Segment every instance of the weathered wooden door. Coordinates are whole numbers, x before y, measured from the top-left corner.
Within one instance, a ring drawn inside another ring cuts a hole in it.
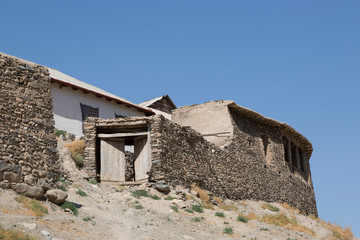
[[[135,161],[134,165],[135,171],[135,181],[143,180],[148,178],[147,172],[150,170],[151,159],[150,152],[150,144],[147,136],[139,136],[141,137],[136,137],[134,140],[134,147]]]
[[[101,182],[125,182],[125,148],[124,139],[119,138],[115,140],[105,139],[101,139],[101,169],[100,174]]]

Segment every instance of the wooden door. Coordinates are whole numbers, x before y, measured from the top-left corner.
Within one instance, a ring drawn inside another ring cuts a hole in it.
[[[150,147],[149,143],[148,138],[147,136],[139,136],[141,137],[136,137],[134,140],[134,147],[135,161],[134,165],[135,171],[135,181],[143,180],[148,178],[147,172],[150,170],[150,160],[151,162],[150,155]]]
[[[101,167],[100,176],[101,182],[125,182],[125,148],[124,139],[101,139]]]

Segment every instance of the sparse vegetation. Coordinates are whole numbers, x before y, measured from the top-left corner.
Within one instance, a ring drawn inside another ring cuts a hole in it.
[[[72,211],[73,215],[77,216],[79,212],[74,203],[67,201],[66,201],[61,205],[61,209],[65,210],[66,209],[70,209]]]
[[[190,221],[195,222],[200,222],[205,219],[202,217],[203,218],[197,217],[195,217],[190,219],[192,220]]]
[[[135,209],[143,209],[144,207],[143,206],[139,204],[140,205],[135,205]]]
[[[87,222],[92,220],[94,217],[93,217],[87,216],[89,217],[85,217],[84,216],[83,221]]]
[[[246,223],[249,221],[243,216],[238,216],[237,219],[237,221],[244,222],[242,223]]]
[[[91,179],[90,181],[89,179],[89,183],[95,185],[99,185],[99,184],[95,179]]]
[[[65,133],[63,130],[57,130],[55,133],[56,137],[60,137],[62,135],[64,138],[66,134]]]
[[[255,214],[257,213],[251,212],[250,213],[245,216],[245,217],[248,221],[257,219],[259,217]]]
[[[58,189],[63,190],[61,191],[67,192],[67,188],[64,186],[59,186]]]
[[[226,227],[225,229],[224,227],[223,233],[226,234],[232,235],[233,233],[233,228],[231,227]]]
[[[223,199],[221,197],[215,196],[214,195],[213,200],[219,205],[223,203]]]
[[[224,221],[224,224],[229,224],[229,222],[228,221]]]
[[[211,203],[210,200],[211,200],[209,195],[207,191],[203,189],[200,188],[197,184],[193,183],[192,185],[191,183],[191,189],[197,192],[199,197],[202,201],[202,206],[205,208],[210,209],[214,209],[214,207]]]
[[[203,213],[203,208],[199,205],[192,205],[191,208],[192,210],[199,213]]]
[[[180,212],[179,211],[177,206],[171,206],[170,208],[176,212]]]
[[[43,216],[47,214],[48,214],[48,208],[42,205],[39,201],[35,199],[31,199],[26,197],[22,195],[19,195],[21,196],[15,198],[16,201],[23,204],[23,206],[30,210],[35,216]]]
[[[225,217],[224,213],[222,212],[217,212],[216,211],[215,216],[221,217]]]
[[[159,200],[162,198],[156,195],[149,195],[149,197],[155,200]]]
[[[268,203],[265,204],[264,205],[263,203],[262,208],[267,209],[274,212],[279,212],[280,209],[279,208],[272,205]]]
[[[300,211],[299,210],[292,207],[288,204],[286,203],[281,203],[280,205],[284,208],[290,211],[295,213],[299,213]]]
[[[76,140],[72,142],[65,145],[65,147],[67,147],[71,154],[71,156],[78,167],[82,167],[84,163],[84,159],[83,156],[85,148],[85,141],[83,140]]]
[[[262,217],[261,220],[262,221],[272,225],[281,226],[293,231],[297,231],[309,234],[310,235],[315,236],[315,232],[312,230],[311,229],[297,223],[296,219],[292,219],[288,218],[285,214],[281,214],[279,213],[277,214],[269,214]]]
[[[0,224],[0,239],[7,240],[35,240],[37,239],[27,234],[16,230],[11,230],[3,228]]]
[[[147,191],[145,190],[136,190],[132,192],[132,194],[135,198],[139,199],[141,197],[147,197],[149,196]]]
[[[165,200],[171,200],[175,199],[175,198],[171,196],[168,196],[163,199]]]
[[[351,230],[351,227],[347,227],[343,228],[340,226],[334,223],[327,222],[323,221],[321,221],[321,225],[325,228],[330,230],[332,233],[332,237],[333,237],[340,240],[351,240],[355,237],[354,236]]]
[[[78,189],[76,193],[80,195],[81,196],[88,196],[86,192],[85,192],[80,189]]]
[[[262,231],[271,231],[267,228],[263,228],[263,227],[258,230]]]
[[[188,208],[186,208],[185,211],[189,213],[193,213],[193,210]]]
[[[236,205],[232,204],[221,204],[219,207],[224,210],[227,211],[237,211],[238,209],[238,207]]]

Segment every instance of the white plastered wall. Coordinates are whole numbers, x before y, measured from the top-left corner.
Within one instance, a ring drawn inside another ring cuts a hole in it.
[[[82,115],[80,103],[88,105],[95,108],[99,108],[99,117],[104,119],[115,118],[115,113],[124,116],[144,116],[145,114],[133,107],[128,107],[124,104],[118,104],[113,101],[109,101],[104,98],[99,98],[95,95],[91,93],[86,94],[80,90],[75,90],[70,87],[61,86],[57,83],[52,83],[51,87],[55,125],[56,129],[65,131],[79,136],[83,136],[82,123]]]

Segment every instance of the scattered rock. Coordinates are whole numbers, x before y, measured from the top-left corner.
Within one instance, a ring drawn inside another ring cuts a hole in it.
[[[16,173],[21,173],[21,171],[22,167],[19,165],[16,165],[12,166],[12,171]]]
[[[20,183],[12,185],[13,190],[19,194],[24,194],[26,193],[29,186],[26,184],[23,183]]]
[[[5,182],[0,182],[0,187],[4,189],[10,189],[11,187],[11,183]]]
[[[175,199],[174,199],[170,202],[174,205],[175,205],[180,208],[186,208],[187,206],[187,205],[183,200]]]
[[[27,190],[25,194],[28,197],[32,198],[39,199],[43,198],[44,194],[44,192],[42,188],[33,186],[28,186]]]
[[[167,194],[170,192],[170,186],[167,184],[163,183],[163,181],[160,181],[155,184],[155,189],[162,193]]]
[[[25,227],[26,228],[27,228],[31,230],[36,230],[37,226],[35,223],[21,223],[21,225]]]
[[[48,183],[43,179],[39,179],[37,185],[37,186],[42,188],[44,191],[45,192],[51,189],[51,185]]]
[[[3,179],[6,180],[8,180],[8,182],[13,183],[21,183],[22,181],[22,177],[21,173],[5,172],[4,173]]]
[[[48,231],[44,230],[40,232],[45,236],[50,236],[50,233]]]
[[[68,194],[63,191],[54,189],[47,191],[44,196],[50,201],[53,203],[58,204],[60,204],[64,202],[68,195]]]

